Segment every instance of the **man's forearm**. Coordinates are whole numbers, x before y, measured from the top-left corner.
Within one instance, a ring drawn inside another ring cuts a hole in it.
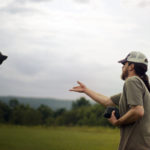
[[[144,110],[142,106],[137,106],[133,108],[132,108],[124,115],[119,119],[117,120],[116,125],[119,126],[128,124],[133,123],[140,119],[144,114]]]
[[[108,99],[108,97],[101,94],[95,92],[87,88],[87,89],[83,92],[97,102],[103,105],[104,106],[115,106],[115,105],[109,97]]]

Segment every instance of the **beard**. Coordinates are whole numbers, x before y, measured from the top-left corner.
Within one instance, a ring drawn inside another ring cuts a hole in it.
[[[128,76],[128,70],[127,69],[122,73],[121,78],[123,80],[125,80]]]

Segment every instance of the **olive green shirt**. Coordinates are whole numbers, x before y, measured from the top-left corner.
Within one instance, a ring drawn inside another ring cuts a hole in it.
[[[121,137],[119,146],[119,150],[150,150],[150,94],[147,88],[144,83],[139,77],[135,76],[131,77],[129,77],[125,82],[123,87],[123,91],[122,93],[111,97],[112,101],[117,105],[119,106],[119,110],[120,116],[122,116],[130,110],[131,106],[136,106],[138,105],[143,106],[144,110],[144,116],[140,119],[138,121],[131,123],[133,124],[124,125],[120,127],[120,135]]]

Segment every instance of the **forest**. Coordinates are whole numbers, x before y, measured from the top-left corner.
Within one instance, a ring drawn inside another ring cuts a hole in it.
[[[17,99],[10,99],[8,104],[0,100],[0,123],[3,124],[25,125],[30,126],[34,125],[55,126],[107,126],[112,127],[112,126],[103,115],[105,110],[105,107],[104,107],[99,104],[92,104],[84,97],[82,97],[72,102],[72,106],[70,110],[66,110],[65,108],[60,108],[56,110],[54,110],[50,107],[42,104],[37,108],[32,107],[28,104],[24,104],[20,103]]]

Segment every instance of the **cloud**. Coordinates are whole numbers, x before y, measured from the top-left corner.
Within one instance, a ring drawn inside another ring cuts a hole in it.
[[[39,65],[38,71],[40,71],[36,73],[36,68],[35,59],[32,58],[33,65],[32,63],[31,67],[21,56],[20,60],[22,59],[23,62],[21,62],[17,59],[15,65],[12,56],[10,56],[6,63],[2,66],[1,70],[0,79],[1,85],[0,89],[1,93],[5,94],[9,93],[9,95],[14,95],[17,91],[17,95],[32,96],[48,97],[67,98],[68,96],[73,97],[79,97],[79,95],[68,92],[67,92],[72,86],[76,85],[76,81],[79,80],[86,84],[89,87],[97,91],[99,90],[104,93],[111,94],[116,90],[116,86],[112,88],[111,86],[110,87],[105,83],[110,83],[110,85],[115,85],[116,85],[119,80],[117,81],[118,76],[117,76],[111,73],[113,72],[117,73],[118,71],[117,66],[115,70],[113,66],[106,67],[106,66],[93,63],[88,64],[81,62],[80,59],[74,59],[63,62],[61,56],[59,56],[61,59],[54,58],[56,62],[52,61],[51,63],[46,63],[41,67]],[[34,70],[31,74],[30,72],[30,68]],[[112,74],[109,78],[105,76]],[[25,59],[29,61],[28,57]],[[9,71],[12,74],[8,74]],[[39,61],[39,63],[43,63],[41,62]],[[99,81],[98,85],[97,81]],[[61,61],[59,62],[56,61]],[[34,72],[35,74],[32,73]]]
[[[138,4],[138,6],[143,7],[145,7],[150,6],[150,1],[148,0],[141,0]]]
[[[130,50],[142,49],[147,49],[149,55],[149,21],[145,16],[149,17],[148,13],[145,15],[137,9],[131,10],[133,12],[126,12],[129,11],[115,4],[118,2],[113,2],[113,6],[108,3],[112,0],[107,1],[93,0],[53,0],[52,2],[47,0],[7,0],[7,2],[3,1],[1,8],[0,18],[1,22],[0,29],[0,47],[3,53],[9,56],[7,61],[0,67],[0,81],[1,85],[0,90],[2,94],[7,95],[37,96],[66,98],[79,97],[79,95],[67,92],[68,89],[75,85],[77,80],[79,80],[86,84],[88,87],[106,94],[110,95],[121,90],[120,78],[121,66],[117,64],[117,61],[126,56]]]
[[[32,9],[33,8],[27,8],[20,6],[8,6],[4,8],[1,8],[0,11],[2,12],[6,12],[11,14],[22,13],[29,13],[37,11]]]
[[[28,1],[37,2],[51,2],[53,0],[30,0]]]
[[[89,0],[74,0],[75,2],[82,3],[89,3],[91,1]]]
[[[11,1],[7,1],[7,3],[2,3],[4,4],[0,7],[0,11],[3,12],[7,12],[11,14],[22,13],[31,13],[39,11],[38,7],[35,6],[34,8],[34,4],[43,3],[50,2],[53,0],[13,0]]]
[[[22,13],[28,13],[37,11],[38,10],[34,9],[30,6],[29,7],[23,3],[19,3],[14,1],[13,2],[7,3],[8,4],[2,7],[0,7],[0,12],[6,12],[11,14]]]
[[[129,6],[133,6],[142,7],[149,7],[150,5],[150,0],[123,0],[123,3]]]
[[[25,3],[32,2],[36,3],[43,2],[41,3],[46,2],[51,2],[53,0],[15,0],[15,2],[21,3]]]

